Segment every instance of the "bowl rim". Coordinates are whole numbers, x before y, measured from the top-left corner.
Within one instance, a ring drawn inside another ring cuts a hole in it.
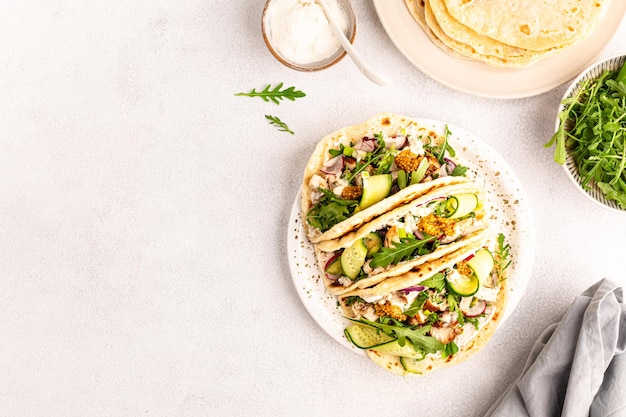
[[[577,92],[580,87],[580,83],[588,79],[596,78],[605,70],[614,70],[621,67],[626,61],[626,52],[622,52],[613,54],[595,62],[588,66],[577,76],[572,80],[561,98],[557,111],[555,125],[555,133],[558,129],[560,124],[559,115],[564,109],[563,101]],[[573,157],[566,147],[566,160],[562,167],[570,180],[583,195],[598,205],[612,211],[626,214],[626,209],[621,209],[616,202],[606,199],[603,193],[594,182],[588,191],[583,188],[581,183],[582,179]]]
[[[340,45],[337,51],[341,51],[341,53],[329,61],[324,60],[312,63],[307,66],[300,65],[289,61],[280,55],[270,41],[266,28],[266,20],[267,10],[270,3],[276,0],[266,0],[262,13],[261,22],[262,37],[266,46],[272,55],[282,64],[292,69],[305,72],[312,72],[324,70],[334,65],[342,60],[346,55],[345,49]],[[356,12],[352,0],[338,0],[339,2],[343,2],[349,7],[352,12],[348,14],[348,29],[352,28],[352,33],[349,40],[352,45],[356,37],[357,29],[357,25]]]

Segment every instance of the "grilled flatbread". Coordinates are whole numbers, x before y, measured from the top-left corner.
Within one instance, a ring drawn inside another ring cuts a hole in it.
[[[557,54],[591,35],[603,16],[609,0],[596,2],[589,0],[561,0],[557,2],[506,0],[405,0],[406,6],[414,19],[437,46],[452,56],[481,61],[495,67],[508,68],[524,68],[546,58]]]
[[[552,1],[536,0],[444,0],[446,8],[452,16],[465,26],[479,33],[506,44],[513,46],[530,50],[539,51],[574,43],[588,37],[598,25],[609,4],[610,0],[556,0]]]

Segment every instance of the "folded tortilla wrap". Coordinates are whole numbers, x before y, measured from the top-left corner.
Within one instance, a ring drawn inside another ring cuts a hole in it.
[[[391,372],[402,375],[408,372],[420,374],[424,374],[440,368],[457,364],[467,359],[486,345],[503,317],[507,298],[506,280],[497,275],[495,265],[489,278],[480,282],[480,288],[473,296],[461,297],[451,293],[447,285],[440,289],[429,286],[434,276],[444,274],[446,277],[461,270],[464,262],[481,248],[481,244],[471,244],[462,249],[416,268],[407,273],[390,278],[371,288],[355,290],[337,297],[346,317],[358,320],[363,318],[374,322],[386,314],[391,314],[405,325],[430,329],[424,335],[438,339],[442,343],[454,342],[458,350],[448,357],[441,352],[430,352],[417,361],[380,351],[375,347],[366,350],[367,355],[378,365]],[[407,317],[399,317],[400,313],[413,314]],[[459,312],[463,313],[462,324],[459,319]],[[450,295],[455,300],[453,305],[450,304]],[[433,314],[437,314],[437,320],[433,319]],[[477,305],[485,310],[476,309]],[[417,307],[421,302],[422,308]]]
[[[334,295],[340,295],[361,288],[371,287],[390,277],[404,273],[418,266],[437,259],[471,244],[479,242],[485,238],[488,228],[484,204],[484,192],[471,182],[460,184],[440,187],[384,214],[337,239],[320,242],[314,245],[316,255],[325,285]],[[363,264],[362,272],[357,279],[352,280],[346,276],[340,276],[327,273],[327,266],[339,253],[372,233],[377,233],[385,242],[383,247]],[[415,252],[407,259],[384,266],[378,266],[382,252],[396,248],[402,239],[393,233],[403,233],[416,239],[430,239],[430,242],[425,244],[421,254]],[[443,219],[439,216],[434,215],[440,203],[446,202],[451,196],[476,195],[479,204],[470,215],[459,219]],[[440,233],[438,227],[434,228],[437,233],[424,233],[424,226],[429,226],[433,220],[447,222],[450,227],[444,227],[445,232]]]
[[[394,183],[391,193],[386,197],[372,205],[363,208],[359,207],[345,219],[327,228],[321,229],[307,220],[310,212],[319,202],[322,195],[320,188],[341,195],[341,190],[360,182],[361,173],[356,174],[350,181],[346,180],[345,170],[349,163],[358,163],[360,158],[365,156],[367,151],[376,145],[378,139],[383,140],[394,155],[403,150],[410,150],[421,158],[427,156],[430,147],[442,146],[445,140],[444,132],[435,132],[430,128],[423,125],[415,119],[391,113],[382,113],[361,124],[340,129],[324,137],[317,145],[308,162],[304,172],[301,190],[301,211],[306,234],[312,243],[338,238],[348,232],[356,229],[380,215],[394,208],[407,203],[416,198],[441,186],[461,183],[467,181],[466,177],[449,175],[445,168],[447,163],[454,164],[448,157],[443,165],[430,155],[428,159],[432,165],[428,172],[419,182],[398,190],[395,184],[398,168],[395,163],[391,165],[391,169],[386,171],[392,176]],[[350,155],[335,155],[347,146]]]

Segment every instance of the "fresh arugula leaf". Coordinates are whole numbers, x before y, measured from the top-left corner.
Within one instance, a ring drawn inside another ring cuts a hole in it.
[[[461,326],[464,325],[465,321],[465,317],[459,307],[460,297],[449,294],[447,298],[448,305],[450,311],[457,314],[457,321]]]
[[[451,174],[449,175],[454,176],[465,176],[466,173],[468,168],[465,166],[460,165],[456,165]]]
[[[437,159],[439,163],[439,164],[443,164],[448,140],[448,136],[450,132],[447,125],[445,127],[444,138],[444,142],[440,148],[437,155]]]
[[[344,299],[344,303],[346,306],[350,306],[357,302],[364,302],[364,301],[361,297],[357,296],[349,296]]]
[[[265,115],[265,119],[269,120],[270,124],[277,126],[279,129],[279,131],[286,132],[291,134],[294,135],[294,132],[279,118],[275,116],[269,115]]]
[[[271,101],[278,105],[280,102],[279,100],[287,99],[293,101],[298,98],[304,97],[307,95],[304,92],[297,90],[296,91],[294,86],[285,89],[281,91],[282,86],[283,88],[283,83],[281,82],[274,88],[270,91],[271,84],[267,85],[264,90],[258,92],[253,88],[250,92],[246,93],[241,92],[234,95],[239,96],[258,97],[262,98],[266,102]]]
[[[374,151],[366,154],[365,157],[358,161],[357,162],[354,169],[346,175],[346,180],[350,183],[362,172],[370,166],[372,166],[376,174],[388,173],[393,161],[395,155],[395,151],[391,149],[387,149],[381,133],[373,135],[377,140],[377,145]]]
[[[343,144],[340,144],[340,148],[338,149],[331,149],[329,150],[329,154],[333,157],[335,157],[343,154],[345,147]]]
[[[435,289],[440,292],[444,289],[446,284],[445,279],[445,273],[438,272],[429,278],[425,280],[420,282],[419,285]]]
[[[384,247],[379,251],[373,255],[372,261],[370,263],[370,267],[386,267],[392,264],[396,264],[408,260],[417,255],[421,255],[432,252],[435,248],[438,242],[435,236],[428,236],[421,240],[411,237],[402,237],[400,242],[394,242],[394,247]]]
[[[338,223],[350,217],[358,206],[358,200],[345,200],[335,195],[331,190],[319,188],[318,190],[324,194],[320,200],[307,214],[307,223],[323,232],[328,230]]]
[[[409,308],[404,311],[404,314],[409,317],[413,317],[421,310],[422,310],[425,303],[428,298],[428,293],[425,291],[421,291],[413,301],[410,305]]]
[[[499,233],[497,237],[497,242],[498,246],[496,250],[496,255],[494,258],[496,274],[497,274],[499,280],[504,279],[505,275],[505,270],[509,267],[511,263],[510,256],[510,245],[507,243],[505,243],[505,237],[503,233]]]
[[[483,314],[477,317],[465,317],[465,320],[470,323],[474,326],[476,330],[479,330],[480,325],[479,322],[478,317],[480,317],[484,316],[484,312]]]
[[[565,162],[568,149],[582,179],[581,184],[584,189],[589,189],[595,183],[607,199],[615,201],[620,207],[626,209],[626,62],[620,69],[604,71],[598,78],[585,80],[577,89],[575,95],[562,102],[562,111],[558,114],[559,124],[556,132],[544,146],[548,147],[555,146],[554,160],[561,165]]]
[[[385,333],[397,339],[400,346],[404,346],[408,340],[417,349],[422,349],[429,353],[433,353],[442,350],[446,346],[433,337],[425,335],[432,329],[429,325],[421,327],[413,326],[406,326],[394,319],[388,317],[386,318],[381,318],[381,322],[374,322],[363,318],[358,320],[350,319],[351,321],[365,324],[380,329]]]

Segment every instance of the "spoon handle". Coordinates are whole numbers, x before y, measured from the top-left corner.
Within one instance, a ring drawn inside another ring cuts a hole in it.
[[[392,82],[389,78],[377,72],[366,63],[356,51],[339,26],[332,14],[328,5],[325,0],[315,0],[323,9],[329,23],[331,30],[342,46],[362,73],[368,78],[375,83],[384,86],[388,85]]]

